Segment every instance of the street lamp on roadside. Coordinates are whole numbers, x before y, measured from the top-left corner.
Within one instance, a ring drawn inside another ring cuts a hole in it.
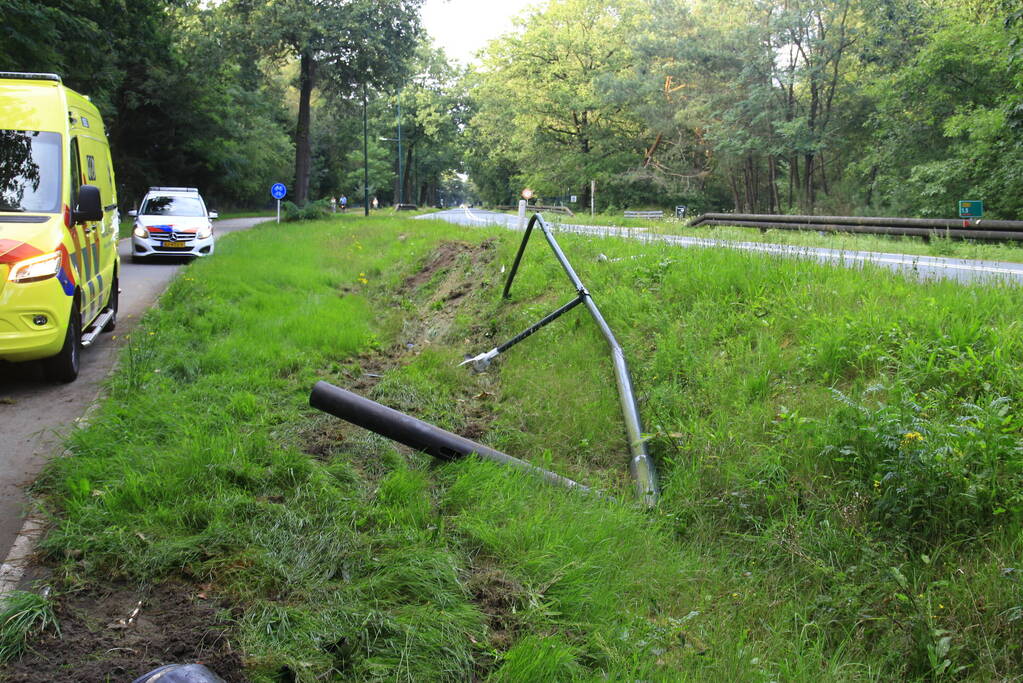
[[[402,150],[400,132],[400,125],[398,129],[399,137],[397,138],[378,137],[380,141],[393,141],[397,142],[398,168],[398,203],[399,205],[404,203],[403,178],[403,169]]]
[[[401,125],[402,121],[401,108],[401,99],[402,91],[399,87],[396,100],[397,110],[396,122],[397,126],[397,138],[389,138],[381,137],[380,140],[393,141],[397,141],[398,169],[398,200],[397,204],[400,205],[404,203],[404,180],[403,175],[402,142],[402,134]]]
[[[363,86],[363,142],[364,164],[364,216],[369,217],[369,190],[368,181],[369,177],[368,172],[369,168],[368,147],[368,96],[366,83],[364,81]]]

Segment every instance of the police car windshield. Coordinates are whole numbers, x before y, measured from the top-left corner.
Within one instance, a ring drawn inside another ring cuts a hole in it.
[[[60,211],[61,147],[60,133],[51,132],[0,130],[0,211],[23,212],[56,213]]]
[[[144,215],[157,216],[168,216],[201,217],[206,216],[204,205],[198,197],[178,196],[154,196],[145,200],[140,213]]]

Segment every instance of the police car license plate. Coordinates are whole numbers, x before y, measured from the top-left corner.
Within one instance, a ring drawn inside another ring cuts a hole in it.
[[[178,248],[186,246],[186,242],[182,241],[164,241],[162,246],[170,248]]]

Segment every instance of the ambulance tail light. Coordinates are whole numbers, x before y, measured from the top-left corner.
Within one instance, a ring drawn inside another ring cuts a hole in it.
[[[13,264],[8,276],[9,281],[17,283],[29,283],[44,280],[54,276],[60,271],[62,256],[61,251],[54,252],[31,258]]]
[[[64,224],[66,228],[71,228],[71,211],[69,206],[65,204],[63,207],[63,216]]]

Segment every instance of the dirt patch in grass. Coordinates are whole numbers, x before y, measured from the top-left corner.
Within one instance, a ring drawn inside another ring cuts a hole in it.
[[[514,611],[520,606],[526,592],[522,585],[503,570],[488,563],[474,569],[466,579],[466,586],[473,597],[473,601],[487,618],[491,644],[499,651],[507,650],[514,642],[519,625]]]
[[[176,582],[163,584],[142,592],[127,587],[101,592],[85,592],[58,597],[55,607],[61,634],[51,633],[31,644],[33,649],[19,660],[8,663],[0,673],[0,680],[10,683],[36,683],[40,681],[74,681],[78,683],[130,681],[164,664],[200,662],[229,683],[245,681],[240,653],[235,650],[230,639],[231,624],[220,615],[221,611],[213,602],[202,598],[201,588]]]
[[[469,254],[472,262],[477,263],[493,259],[493,253],[497,240],[489,239],[478,245],[474,245],[466,242],[454,241],[441,243],[429,256],[421,268],[406,279],[399,291],[403,293],[415,292],[431,281],[438,272],[451,268],[462,254]],[[488,259],[483,258],[486,252],[490,252]]]
[[[464,583],[470,594],[473,602],[486,617],[490,649],[478,652],[475,664],[477,678],[481,680],[486,679],[500,663],[499,657],[494,656],[508,651],[514,644],[518,638],[521,625],[516,611],[525,602],[526,590],[519,582],[488,560],[481,561],[463,577]]]
[[[487,289],[493,286],[492,278],[499,275],[492,265],[497,255],[496,239],[489,239],[477,245],[461,242],[448,242],[440,244],[428,258],[420,270],[410,275],[398,289],[398,296],[416,299],[418,315],[405,320],[400,345],[414,352],[432,344],[470,344],[476,340],[462,338],[452,339],[450,334],[458,311],[475,296],[484,295]]]
[[[335,381],[337,385],[362,396],[372,397],[374,388],[388,372],[410,362],[428,345],[446,340],[459,308],[467,302],[466,296],[490,285],[484,276],[487,266],[495,259],[497,240],[489,239],[477,245],[458,241],[441,243],[430,255],[420,269],[406,278],[398,291],[398,296],[416,299],[416,313],[404,320],[400,336],[391,347],[358,356],[341,370]],[[374,482],[387,468],[382,468],[374,452],[378,447],[366,432],[343,421],[331,418],[313,421],[301,435],[303,451],[326,462],[345,453],[368,482]],[[458,400],[465,426],[457,431],[468,439],[479,440],[487,433],[492,422],[488,399],[493,396],[485,390],[473,396],[468,392]],[[486,328],[478,325],[469,331],[471,340],[481,348],[485,346]],[[398,448],[404,453],[410,452],[402,446]],[[474,384],[487,383],[478,378]]]

